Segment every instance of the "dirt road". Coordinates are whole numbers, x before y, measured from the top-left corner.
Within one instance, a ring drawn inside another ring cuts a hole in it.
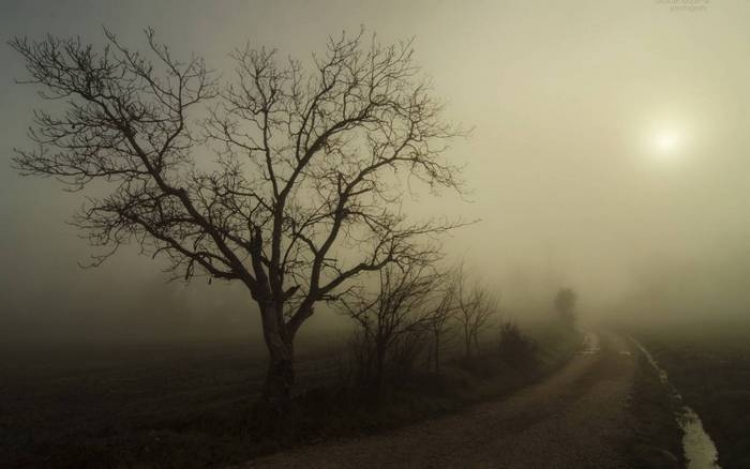
[[[501,468],[628,468],[617,450],[628,435],[626,406],[636,364],[629,344],[620,338],[609,335],[598,336],[590,335],[587,340],[588,350],[578,355],[562,369],[544,381],[503,400],[480,404],[463,413],[418,424],[382,435],[331,442],[257,460],[247,464],[244,468]]]

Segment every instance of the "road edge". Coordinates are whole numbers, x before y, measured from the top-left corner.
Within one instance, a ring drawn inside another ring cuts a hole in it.
[[[634,359],[636,363],[636,370],[628,406],[631,437],[626,441],[622,450],[625,458],[632,467],[642,469],[676,469],[686,467],[686,460],[682,445],[683,431],[674,417],[677,404],[661,381],[655,369],[649,364],[647,359],[641,351],[633,346]]]

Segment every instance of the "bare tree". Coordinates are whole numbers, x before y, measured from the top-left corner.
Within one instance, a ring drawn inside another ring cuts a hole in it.
[[[359,364],[363,369],[365,381],[376,389],[382,388],[387,363],[395,348],[411,348],[420,334],[426,330],[432,318],[432,311],[429,304],[433,291],[440,282],[441,276],[431,268],[429,259],[426,257],[418,262],[411,262],[401,267],[389,266],[379,271],[379,287],[374,295],[364,289],[350,292],[341,302],[342,310],[359,324],[361,336]]]
[[[432,334],[433,344],[433,348],[432,352],[435,374],[440,375],[441,352],[447,335],[451,330],[451,324],[456,315],[458,308],[457,300],[456,296],[458,287],[454,279],[455,272],[450,272],[446,274],[442,283],[442,291],[437,292],[437,300],[432,312],[429,322],[429,327]]]
[[[456,317],[462,329],[466,358],[471,358],[474,353],[479,351],[479,334],[490,319],[498,310],[498,298],[481,287],[477,285],[470,288],[467,285],[467,278],[461,265],[457,271],[455,280],[456,284],[457,312]]]
[[[275,409],[285,409],[294,381],[294,337],[319,302],[336,300],[357,276],[416,259],[424,252],[420,239],[458,226],[442,219],[410,223],[399,207],[406,178],[421,181],[430,187],[460,190],[459,168],[443,159],[447,139],[461,132],[443,121],[442,110],[413,60],[411,42],[388,46],[363,39],[362,34],[331,39],[323,55],[314,55],[309,73],[298,60],[278,60],[276,51],[245,49],[235,50],[236,79],[223,86],[200,58],[179,61],[148,29],[146,53],[129,49],[106,30],[106,45],[99,49],[75,39],[47,38],[38,42],[18,37],[9,44],[25,58],[30,83],[42,86],[44,99],[65,101],[52,112],[37,110],[29,135],[37,149],[16,151],[15,166],[24,175],[52,176],[78,190],[95,183],[84,208],[74,217],[75,224],[86,231],[92,244],[103,248],[91,264],[98,265],[125,243],[136,242],[146,254],[165,258],[173,275],[188,280],[197,275],[243,283],[258,306],[270,359],[263,399]]]

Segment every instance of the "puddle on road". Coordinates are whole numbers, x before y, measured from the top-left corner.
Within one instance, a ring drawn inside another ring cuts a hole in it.
[[[601,350],[600,345],[600,340],[598,335],[594,333],[590,332],[585,332],[582,347],[579,353],[583,355],[593,355],[597,353]]]
[[[714,443],[704,429],[700,418],[690,407],[684,406],[682,415],[678,416],[678,420],[685,433],[683,440],[683,445],[688,463],[688,469],[721,469],[717,462],[718,453]]]
[[[676,417],[678,423],[684,431],[683,442],[683,448],[688,464],[686,469],[721,469],[717,461],[718,457],[718,452],[714,443],[703,427],[701,419],[695,411],[688,406],[683,405]],[[669,387],[670,391],[677,400],[682,403],[682,398],[668,378],[666,371],[661,368],[647,349],[636,340],[631,338],[633,342],[644,354],[649,362],[657,371],[663,384]]]

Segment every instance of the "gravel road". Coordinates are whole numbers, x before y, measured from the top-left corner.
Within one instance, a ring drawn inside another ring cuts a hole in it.
[[[562,369],[542,382],[518,392],[506,399],[479,404],[462,413],[417,424],[381,435],[330,442],[252,461],[243,468],[509,468],[628,468],[618,451],[628,435],[626,407],[636,365],[629,343],[613,335],[590,335],[588,339],[589,349],[579,354]]]

